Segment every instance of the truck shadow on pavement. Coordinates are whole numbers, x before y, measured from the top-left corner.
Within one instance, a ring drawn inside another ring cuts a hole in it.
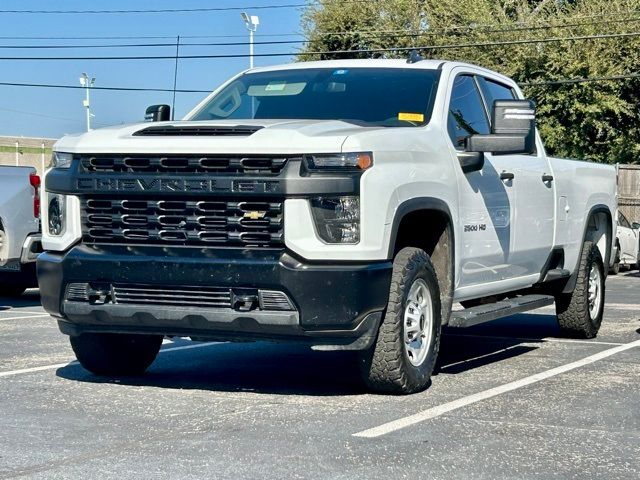
[[[355,352],[316,352],[303,345],[258,342],[254,343],[223,343],[160,354],[145,376],[113,379],[91,374],[75,363],[58,369],[57,374],[60,378],[91,383],[114,383],[131,386],[143,386],[173,389],[190,389],[210,391],[317,396],[358,395],[368,392],[361,381]],[[486,325],[463,330],[449,329],[444,330],[439,364],[436,370],[437,375],[461,374],[470,370],[518,356],[537,348],[532,343],[541,342],[544,337],[558,335],[555,315],[520,314]]]
[[[0,311],[5,311],[13,308],[34,307],[41,307],[41,302],[39,293],[37,289],[29,289],[24,294],[17,298],[13,297],[7,297],[0,295]]]

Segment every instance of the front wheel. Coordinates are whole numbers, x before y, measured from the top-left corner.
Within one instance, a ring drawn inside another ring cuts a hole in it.
[[[436,361],[439,348],[441,328],[441,315],[440,292],[434,268],[428,255],[421,249],[408,247],[401,250],[394,259],[392,278],[387,308],[379,330],[375,345],[369,350],[363,353],[361,360],[361,368],[364,381],[372,391],[404,394],[413,393],[424,389],[428,386]]]
[[[597,334],[602,322],[605,299],[605,281],[603,261],[597,246],[590,241],[584,241],[578,268],[576,284],[573,292],[566,294],[560,294],[556,296],[556,307],[558,322],[563,334],[570,337],[579,338],[594,338]]]
[[[84,368],[97,375],[114,376],[130,376],[143,374],[155,359],[162,344],[163,336],[157,335],[117,334],[105,333],[86,333],[70,338],[70,342],[77,359]]]

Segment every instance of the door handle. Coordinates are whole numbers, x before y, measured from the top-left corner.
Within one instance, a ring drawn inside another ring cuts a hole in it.
[[[502,171],[500,174],[500,179],[503,180],[513,180],[515,176],[514,173],[505,171]]]
[[[552,182],[554,179],[553,175],[548,174],[544,173],[541,178],[544,183]]]

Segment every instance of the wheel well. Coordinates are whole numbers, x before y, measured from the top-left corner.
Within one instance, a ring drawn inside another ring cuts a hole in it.
[[[592,213],[590,216],[588,221],[585,240],[590,240],[595,244],[600,252],[602,258],[606,269],[608,268],[611,254],[611,240],[613,233],[611,230],[611,214],[607,211],[600,210]]]
[[[454,236],[452,224],[448,215],[442,211],[423,209],[409,212],[402,217],[398,227],[394,249],[394,256],[404,247],[414,247],[423,249],[430,257],[434,267],[440,288],[442,309],[442,324],[448,323],[453,301],[454,269]]]

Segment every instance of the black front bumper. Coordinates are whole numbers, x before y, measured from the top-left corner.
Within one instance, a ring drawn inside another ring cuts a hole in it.
[[[304,263],[282,250],[218,249],[110,246],[91,247],[80,245],[63,254],[45,253],[38,258],[37,265],[42,304],[48,312],[58,318],[61,331],[72,336],[87,332],[149,333],[223,340],[304,340],[323,348],[363,349],[371,345],[375,338],[383,310],[387,302],[392,266],[390,262],[333,264]],[[195,287],[223,287],[264,289],[284,292],[295,306],[292,311],[240,311],[233,308],[210,308],[107,303],[98,304],[65,300],[68,283],[84,283],[151,285],[164,288]]]

